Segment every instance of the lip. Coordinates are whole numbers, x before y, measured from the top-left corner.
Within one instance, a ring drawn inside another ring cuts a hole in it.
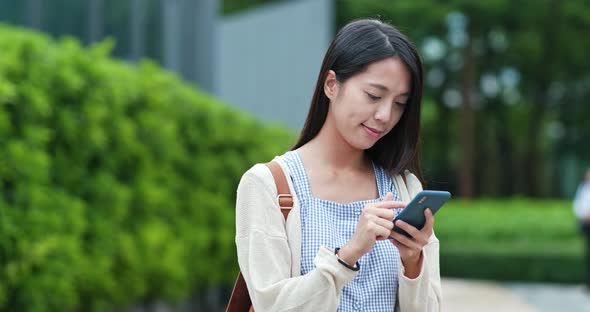
[[[363,128],[364,128],[368,135],[374,138],[377,138],[384,132],[367,126],[363,124],[362,123]]]

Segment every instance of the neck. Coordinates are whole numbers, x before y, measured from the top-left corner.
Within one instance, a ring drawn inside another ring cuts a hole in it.
[[[316,137],[300,148],[303,151],[308,154],[311,158],[316,160],[321,165],[330,167],[338,170],[343,169],[364,170],[371,164],[365,156],[365,150],[354,148],[340,135],[328,117],[322,128]]]

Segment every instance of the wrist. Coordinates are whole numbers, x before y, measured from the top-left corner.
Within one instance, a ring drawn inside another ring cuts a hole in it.
[[[407,277],[411,279],[417,278],[420,274],[423,260],[423,256],[422,252],[420,252],[417,257],[407,258],[406,259],[402,258],[402,264],[404,268],[404,275]]]
[[[339,252],[340,248],[336,248],[335,250],[335,254],[337,258],[339,263],[343,265],[349,269],[353,271],[359,271],[360,269],[360,265],[358,261],[354,264],[352,265],[341,259],[338,252]]]
[[[422,258],[422,252],[421,252],[409,257],[402,258],[402,262],[406,265],[416,265],[420,263]]]
[[[362,254],[358,249],[354,247],[349,244],[346,244],[340,248],[337,253],[338,257],[344,261],[349,264],[355,264],[359,260],[362,255]]]

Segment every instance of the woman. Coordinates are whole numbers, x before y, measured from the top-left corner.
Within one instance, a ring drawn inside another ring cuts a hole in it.
[[[285,173],[295,204],[286,222],[278,208],[276,185],[267,166],[257,164],[244,174],[238,187],[236,213],[238,259],[255,311],[392,311],[396,308],[404,312],[417,311],[441,311],[441,293],[438,257],[438,241],[433,233],[434,218],[428,209],[425,214],[427,221],[423,229],[419,230],[401,221],[392,222],[395,216],[421,188],[420,157],[419,148],[420,112],[423,77],[420,58],[415,48],[404,35],[390,25],[374,20],[358,20],[348,24],[341,29],[327,51],[319,75],[308,116],[300,137],[292,150],[274,159]],[[412,235],[411,239],[391,230],[396,225]]]

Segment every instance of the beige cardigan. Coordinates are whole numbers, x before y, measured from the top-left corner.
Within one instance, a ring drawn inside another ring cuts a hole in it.
[[[245,279],[256,312],[273,311],[336,311],[339,306],[341,289],[355,277],[357,273],[345,267],[338,262],[333,250],[325,247],[320,248],[314,260],[315,269],[304,275],[300,276],[301,236],[300,209],[298,200],[292,184],[287,166],[279,157],[274,158],[279,163],[287,178],[294,203],[286,224],[278,206],[277,192],[273,177],[268,167],[262,164],[255,165],[243,175],[237,190],[236,213],[236,241],[239,266]],[[434,233],[423,250],[423,262],[420,275],[413,280],[404,276],[404,268],[400,265],[398,297],[396,311],[411,312],[441,311],[441,289],[439,269],[439,243]],[[406,171],[407,188],[401,176],[394,176],[394,183],[402,201],[408,201],[423,188],[418,179],[412,174]]]

